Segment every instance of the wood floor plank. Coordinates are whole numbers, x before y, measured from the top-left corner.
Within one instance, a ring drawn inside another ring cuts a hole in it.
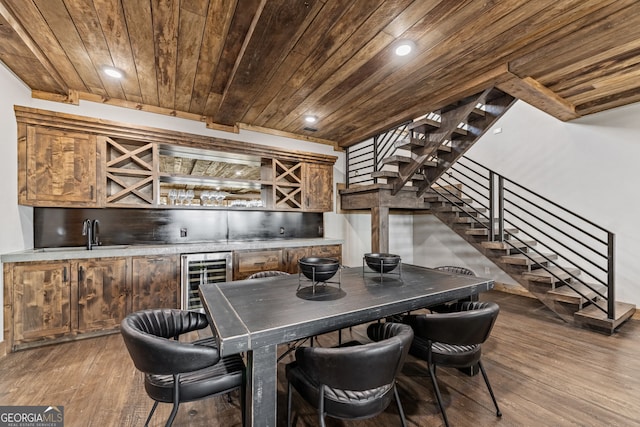
[[[470,377],[454,369],[438,369],[438,379],[450,422],[455,426],[640,426],[640,356],[640,321],[630,320],[612,336],[575,328],[554,317],[539,302],[525,297],[497,292],[482,294],[482,299],[495,300],[502,308],[491,337],[483,347],[483,361],[503,413],[502,419],[496,417],[494,408],[481,376]],[[142,426],[152,405],[144,390],[142,373],[136,371],[119,334],[102,337],[11,353],[0,360],[0,405],[65,405],[65,426]],[[443,426],[431,385],[426,363],[410,356],[397,383],[409,426]],[[224,396],[182,404],[174,426],[241,426],[238,392],[233,392],[231,403]],[[393,403],[384,413],[371,419],[350,422],[328,419],[327,427],[352,426],[366,427],[400,425],[397,411]],[[317,426],[317,416],[313,407],[304,402],[294,391],[294,420],[297,427]],[[278,425],[286,425],[286,391],[285,364],[295,359],[290,353],[278,366]],[[366,324],[343,331],[343,341],[353,340],[366,341]],[[150,425],[162,427],[170,412],[170,405],[160,404]],[[318,337],[319,345],[337,345],[337,332]]]

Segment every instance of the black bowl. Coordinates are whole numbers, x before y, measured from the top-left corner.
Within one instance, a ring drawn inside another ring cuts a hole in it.
[[[373,270],[377,272],[387,273],[394,270],[398,265],[400,261],[400,256],[398,255],[386,253],[368,253],[364,255],[366,264]]]
[[[300,271],[309,279],[318,282],[323,282],[333,277],[339,269],[339,260],[335,258],[306,257],[299,259],[298,263]]]

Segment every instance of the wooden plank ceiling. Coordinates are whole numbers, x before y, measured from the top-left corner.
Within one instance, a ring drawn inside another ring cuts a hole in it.
[[[565,121],[640,100],[640,1],[631,0],[267,0],[0,0],[0,60],[31,89],[34,97],[72,103],[87,100],[199,120],[213,128],[235,131],[246,128],[328,143],[344,147],[493,85]],[[413,39],[418,49],[406,58],[395,57],[392,50],[400,39]],[[104,76],[103,66],[115,66],[125,73],[120,81]],[[307,113],[318,117],[318,123],[309,126],[302,120]]]

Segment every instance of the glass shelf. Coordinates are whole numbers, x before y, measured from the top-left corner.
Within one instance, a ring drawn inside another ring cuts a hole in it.
[[[217,207],[248,207],[257,208],[266,206],[262,196],[265,187],[271,184],[261,179],[265,172],[265,165],[260,157],[231,153],[227,153],[181,147],[161,146],[159,150],[159,205]],[[169,197],[172,190],[179,193],[191,190],[192,195],[185,198]]]

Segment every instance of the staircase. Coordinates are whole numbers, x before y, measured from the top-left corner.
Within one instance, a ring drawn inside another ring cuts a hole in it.
[[[612,233],[486,169],[469,159],[463,157],[431,191],[424,199],[431,205],[431,212],[561,318],[569,323],[611,334],[635,313],[635,305],[615,301],[614,288],[614,237]],[[489,193],[488,188],[494,188],[495,194]]]
[[[342,210],[369,209],[372,217],[372,252],[388,252],[388,216],[391,209],[426,210],[431,212],[565,321],[591,329],[611,333],[635,313],[635,305],[614,301],[614,238],[613,234],[466,158],[464,154],[514,102],[514,98],[494,88],[490,88],[481,93],[457,102],[348,149],[347,156],[347,188],[340,191]]]

